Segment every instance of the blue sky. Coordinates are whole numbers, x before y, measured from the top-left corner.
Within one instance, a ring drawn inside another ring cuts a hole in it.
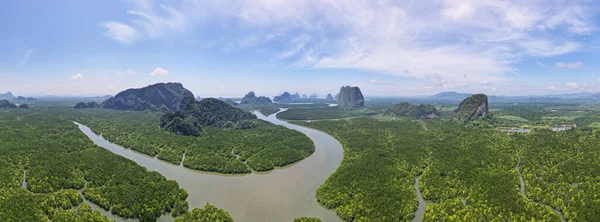
[[[114,94],[127,88],[144,86],[152,83],[173,81],[180,82],[197,96],[241,96],[251,90],[260,95],[272,96],[287,91],[308,94],[335,94],[341,85],[358,85],[366,95],[394,95],[398,96],[425,95],[448,91],[510,95],[550,94],[600,91],[600,40],[599,35],[600,1],[559,1],[433,0],[422,1],[362,0],[266,0],[256,1],[234,0],[176,0],[168,1],[146,0],[78,1],[10,1],[3,2],[0,12],[0,92],[9,91],[21,95],[95,95]]]

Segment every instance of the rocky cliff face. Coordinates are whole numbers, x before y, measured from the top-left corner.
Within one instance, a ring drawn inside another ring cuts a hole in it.
[[[488,107],[488,97],[484,94],[476,94],[467,98],[461,102],[458,108],[454,113],[454,118],[455,118],[466,123],[472,120],[477,119],[481,117],[485,117],[489,112]]]
[[[172,110],[179,110],[183,97],[195,97],[189,90],[185,89],[181,83],[158,83],[150,86],[137,89],[129,89],[121,92],[103,102],[103,108],[122,110],[133,110],[137,111],[148,110],[160,110],[165,108]]]
[[[240,103],[241,104],[265,104],[272,103],[271,99],[270,99],[267,97],[263,96],[257,97],[253,91],[251,91],[243,97]]]
[[[363,108],[364,106],[364,98],[362,93],[359,87],[355,87],[345,86],[340,89],[340,90],[338,102],[338,106],[340,107],[347,108]]]

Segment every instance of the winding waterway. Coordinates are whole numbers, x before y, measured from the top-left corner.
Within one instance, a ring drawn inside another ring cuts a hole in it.
[[[520,155],[517,153],[518,162],[515,168],[518,174],[520,181],[520,190],[523,196],[524,196],[529,199],[526,194],[525,189],[525,183],[521,173],[519,169],[519,165],[521,160]],[[566,221],[562,212],[555,208],[551,206],[544,204],[543,203],[531,200],[532,202],[536,203],[541,204],[548,207],[554,211],[556,213],[557,213],[561,221],[565,222]]]
[[[422,196],[419,186],[419,177],[416,177],[415,179],[415,183],[414,185],[418,201],[418,208],[416,212],[415,211],[415,216],[413,220],[411,221],[415,222],[419,222],[423,221],[423,217],[426,209],[426,203]]]
[[[295,218],[303,216],[320,218],[324,221],[341,221],[334,211],[325,209],[318,204],[316,198],[316,190],[337,168],[343,159],[343,150],[341,144],[335,139],[324,132],[299,126],[282,121],[275,117],[276,113],[266,117],[255,110],[254,114],[260,119],[304,133],[314,142],[315,152],[309,157],[295,164],[266,173],[256,173],[234,176],[196,171],[162,161],[110,143],[99,135],[95,134],[87,127],[78,123],[80,130],[84,133],[96,144],[114,153],[134,161],[150,170],[159,172],[168,179],[177,181],[182,188],[186,189],[189,194],[188,200],[190,205],[190,209],[203,207],[208,202],[220,208],[227,210],[236,221],[291,221]],[[159,220],[171,220],[170,216],[164,216]],[[287,110],[282,108],[278,113]]]

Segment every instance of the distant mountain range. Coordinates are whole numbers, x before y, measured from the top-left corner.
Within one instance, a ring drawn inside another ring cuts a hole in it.
[[[519,96],[499,96],[493,95],[489,96],[489,100],[493,101],[510,100],[536,99],[600,99],[600,93],[582,92],[579,93],[561,94],[541,95]],[[474,94],[466,93],[460,93],[451,91],[449,92],[443,92],[427,97],[429,99],[438,100],[461,101]]]

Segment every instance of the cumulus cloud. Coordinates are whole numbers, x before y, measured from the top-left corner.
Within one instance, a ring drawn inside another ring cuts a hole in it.
[[[555,63],[555,67],[558,68],[565,68],[574,69],[579,68],[584,65],[583,64],[582,62],[574,62],[570,63],[559,62]]]
[[[567,82],[566,81],[565,86],[571,89],[575,89],[578,88],[578,84],[573,82]]]
[[[120,42],[124,44],[129,44],[137,40],[139,35],[137,30],[132,27],[125,24],[119,22],[109,21],[107,22],[103,22],[99,24],[99,27],[106,29],[106,31],[104,35],[116,41]]]
[[[150,73],[148,74],[151,76],[167,76],[168,74],[168,70],[160,68],[159,66],[158,68],[157,68]]]
[[[80,73],[76,73],[78,74],[73,75],[68,79],[72,80],[76,80],[84,78],[82,77],[84,76]]]

